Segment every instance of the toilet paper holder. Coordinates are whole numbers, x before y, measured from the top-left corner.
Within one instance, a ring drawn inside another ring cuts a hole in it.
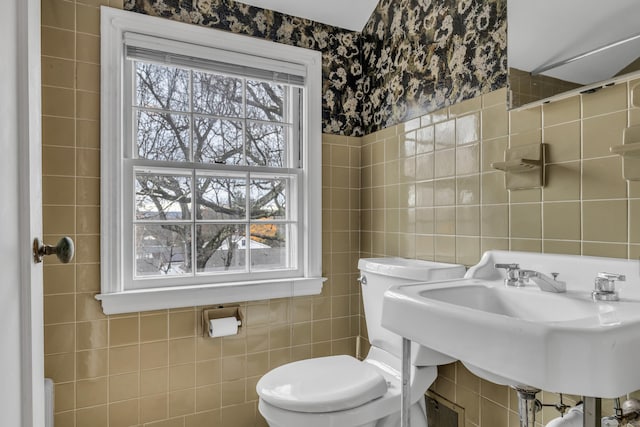
[[[235,317],[238,321],[238,330],[244,325],[244,317],[239,305],[235,305],[233,306],[221,306],[214,308],[204,309],[202,313],[202,333],[204,337],[208,337],[209,326],[210,320],[223,318],[230,317]]]

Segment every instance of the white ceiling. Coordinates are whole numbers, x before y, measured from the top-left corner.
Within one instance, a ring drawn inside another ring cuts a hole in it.
[[[326,24],[354,31],[361,31],[369,19],[373,11],[378,4],[378,0],[242,0],[239,2],[265,9],[272,10],[290,15],[309,19]]]
[[[551,64],[625,38],[640,32],[640,2],[636,0],[617,0],[604,2],[600,0],[508,0],[508,58],[509,66],[526,71],[531,71],[541,66]],[[586,84],[608,79],[616,74],[640,55],[639,43],[634,41],[607,51],[604,55],[599,54],[563,67],[548,71],[543,74],[569,81]]]

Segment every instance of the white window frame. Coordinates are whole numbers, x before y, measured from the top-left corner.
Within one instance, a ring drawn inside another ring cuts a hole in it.
[[[101,10],[101,293],[95,297],[101,301],[105,314],[110,314],[297,296],[320,294],[324,280],[321,276],[321,93],[322,80],[320,52],[202,27],[115,9],[103,6]],[[131,237],[124,236],[124,230],[130,228],[125,222],[123,198],[129,192],[125,187],[125,174],[130,173],[124,166],[125,135],[126,127],[125,118],[124,71],[125,67],[124,38],[127,32],[176,41],[206,48],[221,49],[254,57],[259,68],[261,57],[304,67],[306,73],[303,102],[302,169],[298,183],[298,201],[302,206],[298,229],[301,236],[301,264],[296,276],[234,282],[175,286],[126,290],[123,265],[124,244],[131,241]]]

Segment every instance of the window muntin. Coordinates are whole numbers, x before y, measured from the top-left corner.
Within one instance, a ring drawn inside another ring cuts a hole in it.
[[[130,213],[132,255],[129,268],[132,278],[125,281],[125,289],[223,282],[251,278],[293,277],[300,274],[302,254],[298,221],[300,215],[298,189],[302,171],[298,166],[302,89],[296,86],[138,60],[128,59],[125,66],[130,71],[131,100],[124,112],[131,124],[129,158],[124,161],[132,170],[128,185],[135,206]]]

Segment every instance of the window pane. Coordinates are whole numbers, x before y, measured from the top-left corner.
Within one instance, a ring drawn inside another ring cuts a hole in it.
[[[288,232],[291,226],[279,224],[251,224],[250,228],[251,246],[251,271],[266,270],[284,269],[290,267],[289,258],[289,241]]]
[[[243,117],[242,79],[229,77],[194,71],[193,78],[194,112],[226,117]]]
[[[234,177],[198,176],[196,180],[197,184],[197,219],[206,220],[234,220],[246,218],[246,179]]]
[[[192,199],[191,176],[171,175],[136,174],[135,189],[136,193],[135,210],[135,218],[138,220],[187,220],[191,219],[191,207]]]
[[[194,161],[205,163],[215,163],[232,165],[243,164],[243,139],[242,122],[196,117],[194,120]]]
[[[286,167],[286,132],[289,128],[279,125],[275,125],[249,122],[247,132],[248,143],[247,146],[247,163],[250,165],[255,165],[277,167]]]
[[[284,121],[284,110],[285,86],[272,83],[253,81],[248,80],[246,84],[247,102],[247,118],[267,121],[280,122]]]
[[[182,276],[191,274],[191,226],[170,224],[164,225],[147,224],[135,226],[135,248],[136,276],[148,277],[153,276]]]
[[[158,113],[143,111],[137,111],[137,120],[136,140],[137,146],[138,158],[166,161],[183,161],[189,158],[189,117],[186,115],[163,113]]]
[[[246,270],[246,252],[244,248],[246,244],[246,228],[245,224],[226,224],[222,225],[214,224],[203,224],[196,226],[197,230],[196,239],[196,258],[197,272],[201,273],[222,272],[237,272]]]
[[[252,179],[250,185],[250,193],[251,219],[286,219],[286,197],[289,178],[266,179],[262,178],[260,179]]]
[[[141,62],[135,62],[136,82],[136,106],[155,108],[164,110],[179,111],[188,111],[189,107],[189,70],[182,69]]]

